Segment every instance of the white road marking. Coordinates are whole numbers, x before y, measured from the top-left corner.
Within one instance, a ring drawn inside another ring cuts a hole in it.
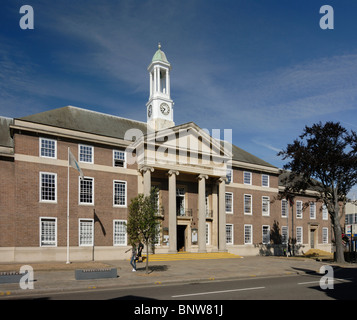
[[[266,287],[254,287],[250,288],[245,288],[228,290],[216,291],[208,292],[194,293],[190,294],[176,295],[172,296],[172,298],[186,297],[191,296],[205,295],[214,294],[224,293],[231,292],[245,291],[252,290],[264,289]]]

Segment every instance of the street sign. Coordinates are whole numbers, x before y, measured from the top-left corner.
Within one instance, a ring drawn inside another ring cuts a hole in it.
[[[352,232],[352,225],[350,224],[346,225],[345,226],[345,233],[350,236]]]
[[[354,237],[357,237],[357,224],[349,224],[345,226],[345,232],[347,236],[352,237],[350,236]]]

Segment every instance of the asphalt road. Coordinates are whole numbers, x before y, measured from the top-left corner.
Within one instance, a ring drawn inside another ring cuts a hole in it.
[[[320,285],[321,275],[293,275],[278,277],[254,278],[236,280],[218,281],[214,280],[205,282],[165,285],[161,285],[125,288],[97,289],[88,289],[83,291],[67,292],[57,292],[38,295],[9,296],[6,300],[123,300],[142,300],[145,306],[145,301],[164,300],[174,303],[176,301],[183,302],[203,300],[207,303],[219,304],[218,301],[233,300],[325,300],[336,299],[340,300],[353,299],[357,299],[357,279],[354,272],[352,273],[345,272],[344,274],[335,274],[332,282],[328,283],[325,277],[323,284],[333,286],[333,289],[329,288],[323,289]],[[143,304],[138,303],[129,303],[132,307]]]

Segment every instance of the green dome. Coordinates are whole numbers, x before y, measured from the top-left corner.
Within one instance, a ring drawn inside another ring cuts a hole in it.
[[[157,61],[166,62],[164,63],[169,63],[164,52],[162,51],[161,50],[161,46],[159,42],[158,49],[154,55],[152,59],[152,62]]]

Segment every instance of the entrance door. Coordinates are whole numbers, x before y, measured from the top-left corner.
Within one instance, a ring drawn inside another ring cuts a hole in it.
[[[315,238],[315,230],[317,229],[311,229],[310,232],[310,245],[312,249],[314,248]]]
[[[185,237],[186,225],[177,225],[177,251],[179,252],[181,252],[185,251]]]

